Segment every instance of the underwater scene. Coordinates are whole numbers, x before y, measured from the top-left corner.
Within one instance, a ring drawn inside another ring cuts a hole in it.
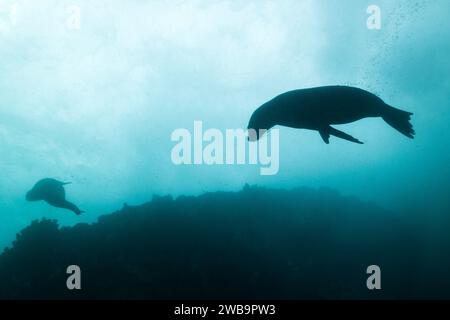
[[[450,58],[450,0],[174,0],[168,1],[0,0],[0,299],[138,299],[161,300],[229,299],[239,300],[450,299]]]

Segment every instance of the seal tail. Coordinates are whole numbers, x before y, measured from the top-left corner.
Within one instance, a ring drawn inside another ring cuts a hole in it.
[[[413,113],[405,111],[387,105],[386,104],[387,108],[382,117],[389,125],[397,130],[404,135],[412,139],[414,139],[415,132],[412,125],[410,121]]]

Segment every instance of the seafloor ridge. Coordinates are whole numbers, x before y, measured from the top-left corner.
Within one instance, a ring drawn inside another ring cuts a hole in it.
[[[431,272],[424,267],[419,229],[408,222],[406,214],[392,212],[353,197],[346,197],[333,190],[302,188],[286,191],[246,186],[242,191],[209,193],[196,197],[154,197],[151,202],[138,206],[125,206],[121,211],[99,217],[98,223],[59,228],[58,223],[52,220],[35,221],[19,233],[11,248],[6,249],[0,257],[0,298],[86,298],[213,299],[218,298],[247,299],[392,298],[449,297],[449,283],[443,283],[445,272]],[[382,291],[369,291],[366,286],[366,268],[373,264],[380,265],[382,274]],[[78,264],[82,271],[82,291],[69,291],[66,287],[66,267]]]

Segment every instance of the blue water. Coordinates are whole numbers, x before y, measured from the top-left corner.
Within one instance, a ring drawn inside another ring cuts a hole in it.
[[[95,221],[98,216],[121,208],[123,203],[140,204],[150,200],[153,194],[195,195],[210,191],[240,191],[245,183],[284,188],[326,186],[377,204],[390,210],[418,208],[424,221],[423,240],[430,247],[446,234],[450,223],[449,179],[450,63],[448,56],[450,49],[450,1],[375,0],[381,11],[381,30],[371,30],[366,27],[367,7],[374,2],[361,0],[279,1],[55,1],[1,1],[0,13],[0,247],[9,246],[18,232],[33,220],[45,217],[58,220],[62,226]],[[257,166],[175,166],[171,160],[171,133],[178,128],[192,129],[194,121],[201,120],[206,128],[245,128],[252,112],[262,103],[287,90],[333,84],[353,85],[376,93],[391,105],[414,113],[412,121],[417,133],[415,141],[409,140],[378,119],[367,119],[343,126],[346,131],[365,142],[363,146],[336,139],[325,145],[317,132],[280,128],[280,171],[274,176],[261,176]],[[25,194],[37,180],[46,177],[73,182],[66,187],[67,196],[87,212],[81,216],[49,206],[43,202],[25,202]]]

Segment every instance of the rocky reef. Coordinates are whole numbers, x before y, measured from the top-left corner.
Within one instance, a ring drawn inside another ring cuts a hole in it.
[[[298,299],[377,299],[443,297],[449,292],[447,284],[440,282],[438,274],[431,275],[419,264],[423,255],[417,230],[402,216],[356,198],[343,196],[334,190],[302,188],[290,190],[280,190],[246,186],[242,191],[209,193],[198,196],[154,197],[151,202],[138,206],[124,205],[122,210],[100,217],[96,223],[59,228],[57,221],[49,220],[34,221],[19,233],[11,248],[7,248],[0,257],[0,298],[5,299]],[[367,266],[379,265],[382,271],[382,290],[369,291],[366,286]],[[82,290],[68,290],[66,286],[68,265],[79,265],[82,271]]]

